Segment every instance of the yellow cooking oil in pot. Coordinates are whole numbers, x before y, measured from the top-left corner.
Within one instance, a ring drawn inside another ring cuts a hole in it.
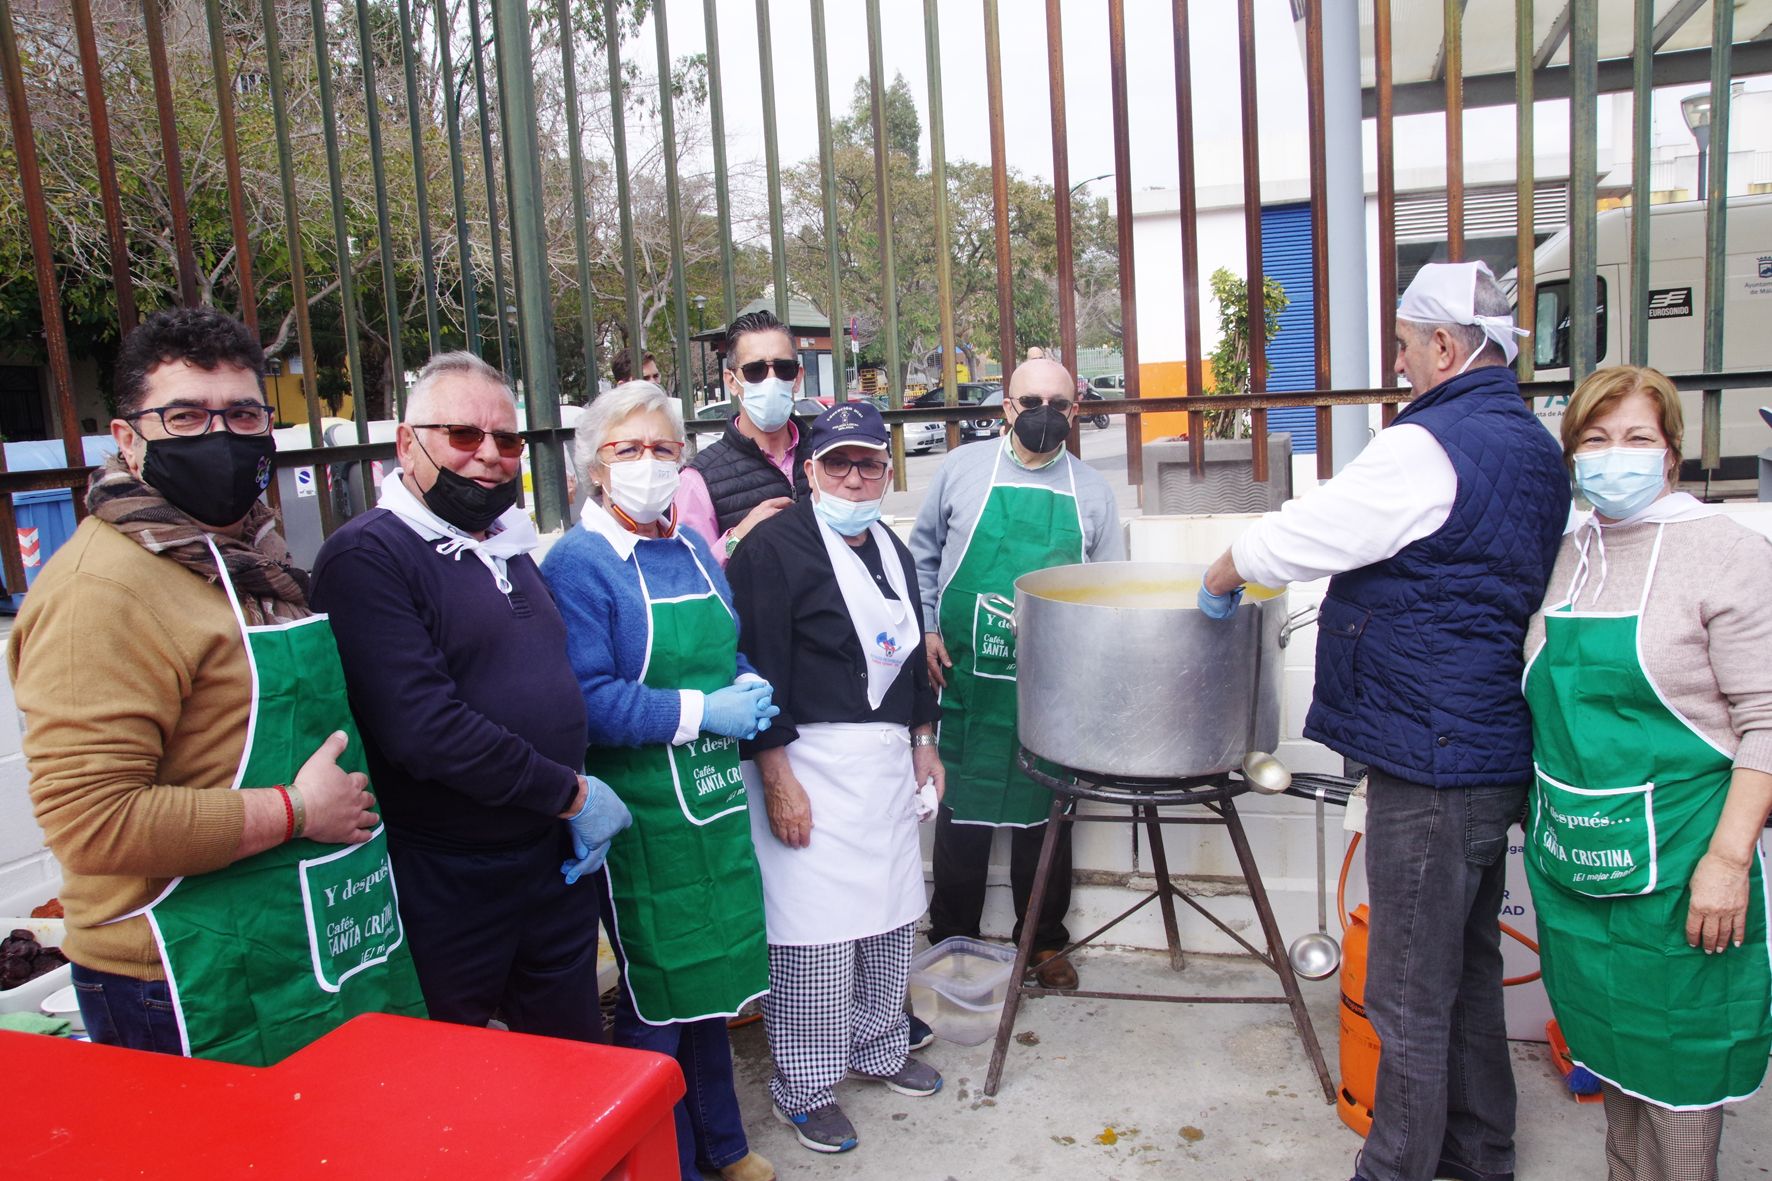
[[[1199,578],[1185,579],[1144,579],[1075,587],[1047,588],[1029,592],[1042,599],[1083,605],[1125,609],[1170,609],[1195,607],[1201,583]],[[1245,598],[1254,601],[1270,600],[1282,594],[1281,590],[1251,584],[1245,588]]]

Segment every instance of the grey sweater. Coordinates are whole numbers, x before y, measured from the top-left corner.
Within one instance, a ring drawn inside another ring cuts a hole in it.
[[[1723,750],[1731,752],[1737,767],[1772,773],[1772,542],[1721,515],[1667,523],[1641,623],[1641,647],[1647,672],[1671,706]],[[1636,611],[1642,597],[1658,526],[1644,523],[1604,529],[1605,565],[1603,581],[1597,540],[1588,543],[1590,569],[1575,606],[1582,611]],[[1556,607],[1567,600],[1579,559],[1575,533],[1564,538],[1544,605]],[[1529,660],[1545,643],[1542,612],[1531,620],[1525,649]]]
[[[939,592],[958,567],[994,478],[1003,484],[1071,490],[1073,482],[1084,536],[1083,561],[1123,561],[1127,554],[1113,489],[1096,470],[1067,453],[1047,468],[1031,471],[1023,468],[1004,452],[1006,440],[995,440],[961,447],[948,456],[939,469],[918,514],[908,545],[916,563],[926,631],[938,631]]]

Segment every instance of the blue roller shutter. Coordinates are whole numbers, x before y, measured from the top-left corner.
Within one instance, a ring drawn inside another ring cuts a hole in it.
[[[1308,204],[1263,207],[1261,215],[1263,273],[1281,285],[1290,302],[1279,318],[1280,330],[1268,347],[1268,389],[1275,392],[1315,389],[1314,298],[1310,209]],[[1269,431],[1291,433],[1293,454],[1315,453],[1315,410],[1303,408],[1268,412]]]

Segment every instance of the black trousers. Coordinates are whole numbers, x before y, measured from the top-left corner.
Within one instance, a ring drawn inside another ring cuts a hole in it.
[[[483,1027],[495,1014],[513,1031],[593,1042],[606,1042],[597,986],[597,932],[605,886],[602,873],[566,885],[560,867],[572,855],[566,824],[525,848],[486,850],[441,849],[399,837],[390,829],[388,844],[404,924],[427,1008],[432,1019]]]
[[[930,944],[955,936],[978,938],[986,891],[990,852],[996,826],[956,823],[951,810],[943,805],[938,816],[933,855],[934,888],[930,908]],[[1067,825],[1058,838],[1033,946],[1034,951],[1060,950],[1070,942],[1064,920],[1070,906],[1072,867],[1071,831]],[[1042,824],[1025,828],[1011,828],[1011,889],[1016,921],[1012,937],[1020,938],[1047,825]]]

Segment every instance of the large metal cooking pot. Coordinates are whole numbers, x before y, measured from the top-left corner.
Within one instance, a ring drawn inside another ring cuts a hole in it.
[[[1279,740],[1282,647],[1290,633],[1286,592],[1250,587],[1232,619],[1215,622],[1197,609],[1197,591],[1206,567],[1196,565],[1119,562],[1071,565],[1034,572],[1016,579],[1014,603],[995,595],[981,600],[980,628],[994,625],[985,615],[997,615],[1015,634],[1020,740],[1032,753],[1071,769],[1114,777],[1163,778],[1216,774],[1239,768],[1251,752],[1273,752]]]

